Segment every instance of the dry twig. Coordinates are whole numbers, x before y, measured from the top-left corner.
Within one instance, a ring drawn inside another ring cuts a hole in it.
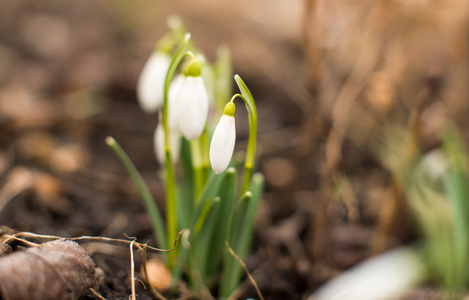
[[[264,300],[264,298],[257,284],[252,276],[249,271],[247,267],[243,261],[236,254],[233,250],[229,245],[227,241],[225,241],[225,244],[229,252],[240,264],[243,268],[247,276],[251,283],[254,287],[258,295],[260,300]]]
[[[107,299],[100,295],[97,291],[92,288],[89,288],[88,290],[97,297],[101,300],[107,300]]]

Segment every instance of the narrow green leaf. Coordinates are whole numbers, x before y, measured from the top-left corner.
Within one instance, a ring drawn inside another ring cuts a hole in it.
[[[181,156],[182,176],[180,184],[178,184],[177,203],[177,211],[178,217],[179,229],[188,228],[191,226],[190,220],[191,221],[194,208],[194,203],[192,199],[194,198],[193,176],[192,159],[191,154],[190,143],[185,139],[181,137]]]
[[[218,113],[222,115],[227,100],[230,96],[233,90],[232,78],[233,70],[231,59],[231,54],[230,49],[226,46],[222,46],[217,49],[217,59],[214,66],[214,71],[215,75],[214,81],[215,97],[214,97]]]
[[[207,237],[208,238],[207,243],[209,246],[208,251],[206,255],[210,258],[207,262],[206,266],[207,270],[206,272],[208,278],[214,276],[217,270],[225,248],[224,243],[228,236],[228,232],[229,226],[236,202],[237,197],[236,193],[237,179],[237,174],[234,169],[233,172],[228,172],[220,186],[218,194],[221,200],[221,203],[217,212],[216,213],[216,218],[214,226],[208,226]]]
[[[242,95],[248,100],[246,104],[248,107],[249,105],[248,110],[256,111],[255,104],[253,107],[254,99],[250,91],[244,82],[238,74],[237,73],[234,77],[235,80]]]
[[[264,176],[260,173],[255,173],[252,178],[251,183],[252,191],[246,192],[236,206],[234,211],[229,230],[228,243],[233,250],[243,261],[246,259],[252,239],[256,215],[263,192],[264,188]],[[226,250],[221,283],[220,294],[222,299],[226,299],[238,286],[243,270],[239,262],[235,259]]]
[[[112,149],[121,161],[129,174],[136,185],[141,196],[146,210],[150,217],[154,234],[159,246],[163,248],[167,248],[166,239],[166,234],[163,220],[156,204],[148,189],[138,171],[126,153],[123,149],[117,142],[114,138],[108,136],[105,140],[106,144]]]
[[[253,170],[255,158],[256,151],[257,129],[257,111],[254,99],[251,93],[244,82],[239,75],[235,75],[235,80],[240,90],[243,97],[242,98],[248,111],[249,131],[248,144],[246,153],[245,166],[245,170],[243,182],[242,187],[242,193],[244,193],[250,189],[249,185],[251,181],[251,175]]]
[[[464,288],[469,280],[469,274],[467,271],[467,265],[469,262],[469,237],[467,233],[469,232],[469,180],[467,154],[462,137],[456,129],[449,129],[443,136],[444,142],[443,146],[449,159],[450,167],[450,171],[444,181],[450,205],[452,218],[453,242],[453,248],[452,258],[454,262],[453,278],[454,282],[450,288],[459,290]]]
[[[236,169],[230,168],[220,175],[217,175],[213,172],[211,173],[207,182],[199,198],[196,202],[197,204],[194,210],[194,214],[192,216],[191,226],[190,228],[192,232],[195,229],[198,223],[202,220],[201,216],[205,208],[206,210],[207,201],[216,197],[219,190],[220,185],[223,181],[226,176],[231,173],[236,173]]]
[[[234,211],[230,226],[227,240],[230,246],[237,255],[239,253],[241,244],[242,236],[249,211],[252,200],[252,196],[251,192],[246,192],[237,204]],[[231,256],[229,252],[225,249],[224,261],[221,280],[219,297],[226,300],[229,296],[236,288],[239,283],[241,276],[241,267],[236,259]]]
[[[213,258],[210,256],[211,238],[211,229],[216,228],[217,226],[217,215],[220,210],[221,202],[220,197],[216,197],[211,201],[209,210],[203,219],[203,224],[199,231],[194,236],[192,242],[194,255],[197,268],[199,272],[198,278],[194,278],[194,280],[199,279],[205,284],[208,277],[207,270],[207,263]]]

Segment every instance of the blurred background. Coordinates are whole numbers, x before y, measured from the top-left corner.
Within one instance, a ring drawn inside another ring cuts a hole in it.
[[[163,187],[157,176],[158,165],[154,156],[152,138],[157,122],[156,115],[147,115],[138,107],[135,92],[138,76],[159,38],[168,31],[167,18],[178,14],[199,48],[213,61],[220,44],[231,48],[234,72],[241,75],[257,101],[259,117],[259,169],[266,177],[266,192],[258,214],[254,243],[247,264],[265,297],[269,299],[305,299],[323,283],[367,258],[396,246],[412,242],[420,236],[413,216],[395,174],[399,164],[405,164],[405,154],[395,149],[409,133],[414,147],[422,154],[440,146],[440,133],[448,124],[460,128],[464,142],[469,136],[469,106],[466,98],[469,91],[469,3],[464,0],[420,0],[398,1],[370,0],[299,0],[217,1],[213,0],[173,1],[108,1],[19,0],[0,2],[0,224],[19,230],[63,236],[98,235],[123,238],[123,233],[143,240],[152,238],[151,227],[133,183],[103,140],[108,135],[115,137],[128,153],[148,184],[160,207],[164,207]],[[128,295],[127,261],[122,253],[92,257],[116,278],[116,285],[108,285],[109,295],[113,289]],[[248,127],[243,111],[239,110],[237,150],[245,150]],[[427,287],[414,291],[410,299],[439,299],[437,290]],[[256,294],[248,281],[241,286],[245,298]],[[120,265],[112,268],[112,259],[121,259]]]

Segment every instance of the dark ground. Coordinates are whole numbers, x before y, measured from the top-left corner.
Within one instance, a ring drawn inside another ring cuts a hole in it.
[[[42,2],[24,0],[3,2],[0,6],[0,170],[2,188],[0,192],[0,224],[22,231],[68,237],[88,235],[125,238],[124,234],[152,244],[151,226],[135,187],[122,166],[104,142],[106,136],[113,136],[128,153],[146,181],[160,208],[164,208],[164,191],[157,175],[158,167],[152,150],[152,135],[157,121],[155,116],[145,115],[136,103],[135,86],[138,75],[157,38],[166,31],[165,20],[170,13],[178,13],[200,47],[212,58],[216,45],[226,43],[232,47],[235,73],[239,73],[250,88],[258,104],[260,153],[258,169],[265,174],[267,182],[265,195],[259,211],[253,246],[246,262],[266,299],[304,299],[323,282],[375,253],[415,239],[416,234],[411,217],[399,209],[399,223],[383,224],[382,209],[391,174],[380,162],[370,142],[386,122],[405,126],[420,91],[426,88],[448,95],[438,82],[445,78],[447,85],[464,94],[464,84],[451,80],[460,70],[449,71],[441,65],[461,62],[465,54],[430,53],[431,68],[421,61],[409,66],[402,62],[413,60],[404,55],[390,67],[380,61],[380,51],[393,54],[395,46],[408,39],[395,25],[396,16],[406,21],[397,8],[382,10],[379,4],[351,13],[349,21],[357,27],[371,28],[369,47],[361,49],[369,59],[364,61],[340,43],[335,50],[319,45],[329,29],[332,44],[335,30],[342,34],[358,35],[353,26],[340,30],[328,23],[341,9],[325,11],[332,18],[315,18],[313,1],[304,1],[305,9],[297,14],[298,5],[279,4],[264,15],[262,6],[243,11],[244,2],[227,8],[205,1],[190,8],[175,0],[173,5],[152,4],[132,6],[124,1],[108,2],[81,1],[70,4],[58,0]],[[128,246],[110,246],[82,243],[107,277],[99,292],[110,299],[128,299],[130,288]],[[436,143],[432,136],[434,123],[453,115],[463,127],[465,107],[449,94],[445,109],[441,109],[441,98],[432,98],[423,118],[422,149],[431,149]],[[241,113],[238,121],[238,150],[244,149],[247,130]],[[242,284],[243,298],[257,296],[247,280]],[[440,299],[436,290],[420,290],[423,299]],[[137,283],[139,299],[151,299],[151,293]],[[452,32],[467,32],[462,16]],[[418,36],[418,26],[414,26],[405,34]],[[363,20],[376,26],[358,23],[360,13],[368,16]],[[284,11],[284,23],[272,21]],[[83,299],[97,299],[90,294]],[[339,8],[342,1],[333,1]]]

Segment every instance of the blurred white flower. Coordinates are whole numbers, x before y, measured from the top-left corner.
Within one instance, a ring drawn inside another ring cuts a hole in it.
[[[422,173],[427,175],[431,179],[435,182],[439,180],[444,180],[450,170],[450,166],[448,161],[448,157],[445,154],[441,149],[437,149],[428,152],[423,156],[419,165],[422,170]]]
[[[341,274],[327,283],[318,290],[315,295],[307,299],[310,300],[375,300],[390,299],[400,295],[411,287],[421,282],[424,278],[424,268],[423,264],[414,252],[407,248],[399,248],[387,252],[367,260],[352,269]]]
[[[146,63],[140,75],[137,85],[137,97],[140,105],[143,110],[148,113],[152,113],[156,112],[163,102],[164,84],[165,79],[171,60],[169,56],[161,52],[155,51],[150,57]]]
[[[179,130],[178,113],[179,113],[178,106],[179,97],[185,78],[185,76],[181,74],[177,74],[173,80],[170,85],[168,93],[168,112],[169,118],[168,122],[170,130]],[[161,114],[160,117],[161,119]]]
[[[163,126],[161,122],[159,122],[156,128],[153,139],[155,155],[158,161],[161,165],[165,165],[165,135]],[[171,149],[171,157],[173,163],[177,162],[179,155],[181,145],[180,140],[180,134],[178,130],[171,130],[170,128],[169,133],[170,131],[169,141]]]
[[[236,138],[235,119],[234,120],[235,107],[234,103],[230,102],[226,105],[224,113],[221,118],[217,126],[214,131],[210,147],[210,160],[212,168],[216,174],[222,173],[227,167],[230,163],[234,148]]]
[[[208,115],[209,103],[207,92],[202,77],[200,76],[186,76],[182,85],[178,102],[178,117],[180,129],[182,133],[188,140],[192,140],[198,138],[204,130]]]

